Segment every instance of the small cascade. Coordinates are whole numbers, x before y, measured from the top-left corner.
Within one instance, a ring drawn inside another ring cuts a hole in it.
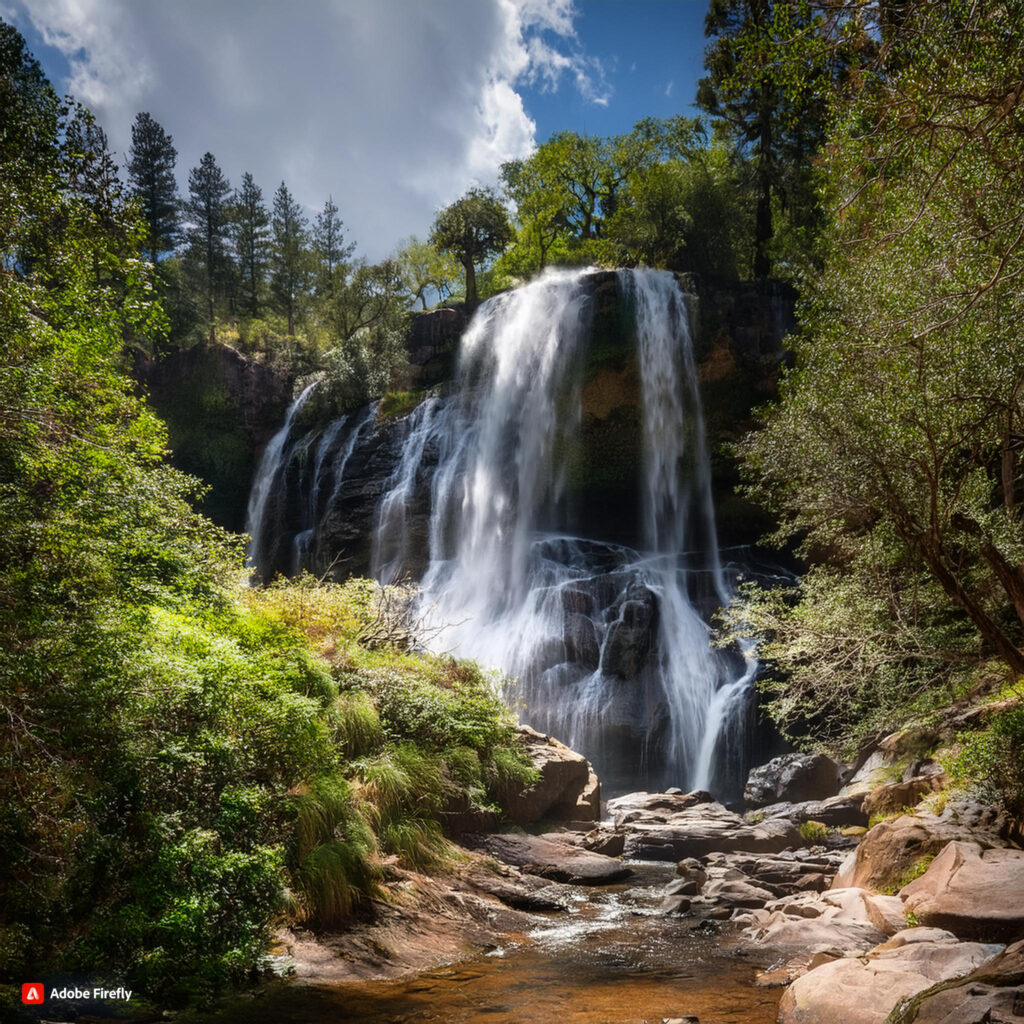
[[[314,382],[303,390],[288,408],[284,424],[267,445],[251,489],[247,510],[246,531],[250,538],[246,553],[248,566],[259,567],[263,563],[268,505],[273,495],[277,495],[281,489],[281,478],[288,461],[289,447],[294,421],[316,386]]]

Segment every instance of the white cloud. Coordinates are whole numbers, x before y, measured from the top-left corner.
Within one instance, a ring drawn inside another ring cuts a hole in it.
[[[70,65],[70,81],[61,84],[95,111],[117,152],[127,153],[134,114],[147,109],[175,139],[180,184],[208,149],[234,184],[250,170],[268,198],[282,179],[312,212],[332,194],[360,251],[379,259],[403,236],[427,231],[434,210],[473,185],[494,183],[501,162],[533,151],[536,127],[523,104],[523,87],[554,91],[567,78],[587,102],[607,106],[611,93],[601,63],[583,53],[573,25],[578,13],[571,0],[309,0],[288,6],[272,0],[176,0],[175,4],[134,0],[0,0],[0,8],[15,25],[31,23],[48,44],[60,50]]]
[[[667,97],[671,97],[674,86],[675,85],[674,80],[670,80],[667,84],[663,94]]]

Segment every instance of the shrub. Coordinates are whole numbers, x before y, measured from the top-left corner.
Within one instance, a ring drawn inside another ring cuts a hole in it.
[[[957,738],[960,748],[958,753],[943,761],[943,766],[949,774],[954,785],[981,790],[991,797],[1002,801],[1007,809],[1018,816],[1024,814],[1024,706],[1018,704],[994,716],[985,729],[960,734]]]
[[[802,839],[810,845],[820,844],[826,840],[828,832],[827,828],[823,823],[811,820],[802,823],[799,828],[799,833]]]

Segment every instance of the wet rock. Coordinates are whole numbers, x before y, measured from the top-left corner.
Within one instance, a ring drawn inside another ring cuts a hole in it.
[[[759,973],[755,976],[755,986],[761,988],[770,988],[783,987],[812,970],[816,968],[839,958],[841,954],[836,951],[822,951],[811,954],[801,954],[791,958],[779,967]]]
[[[404,342],[414,384],[423,387],[451,377],[453,372],[458,341],[467,323],[466,313],[460,309],[444,308],[413,314],[409,330]]]
[[[659,912],[664,915],[675,914],[685,914],[691,909],[691,900],[687,896],[681,895],[668,895],[663,899],[659,905]]]
[[[583,614],[572,612],[565,615],[563,630],[563,639],[565,654],[565,660],[572,661],[591,671],[597,668],[601,657],[601,650],[596,628],[590,618]]]
[[[599,827],[586,834],[583,839],[582,844],[587,850],[607,856],[617,857],[622,855],[625,843],[625,835],[605,827]]]
[[[517,739],[541,775],[536,784],[513,795],[507,802],[507,819],[515,824],[525,824],[546,819],[567,819],[579,817],[577,805],[591,778],[590,766],[585,758],[551,737],[546,736],[527,726],[520,726]]]
[[[690,857],[680,861],[677,865],[677,874],[683,878],[694,881],[700,888],[704,885],[708,877],[707,873],[701,861],[695,858]]]
[[[558,882],[586,885],[602,885],[614,883],[630,876],[634,872],[618,860],[547,838],[522,834],[469,835],[463,839],[465,845],[505,863],[516,866],[529,873]]]
[[[913,777],[904,781],[880,785],[867,794],[863,802],[864,813],[868,817],[887,814],[907,808],[915,807],[927,795],[944,789],[949,782],[945,773],[939,771]],[[848,822],[848,824],[862,824],[862,822]]]
[[[839,766],[835,761],[823,755],[794,754],[780,756],[750,772],[744,791],[744,803],[748,809],[755,809],[782,802],[795,803],[813,800],[822,800],[837,795],[839,788]]]
[[[913,912],[920,924],[946,929],[961,938],[1003,942],[1011,942],[1024,938],[1024,851],[1008,849],[983,849],[976,843],[953,841],[945,846],[922,876],[903,888],[900,893],[908,910]]]
[[[700,886],[695,880],[680,878],[672,881],[666,886],[664,891],[667,896],[672,895],[695,896],[700,892]]]
[[[1024,941],[1011,945],[1000,954],[961,979],[942,982],[904,1000],[890,1018],[891,1024],[1008,1024],[1024,1021]]]
[[[609,628],[601,654],[600,666],[603,673],[627,680],[635,679],[646,664],[655,645],[658,616],[657,600],[654,594],[645,588],[635,587],[630,590],[631,599],[623,602],[619,610],[619,617]]]
[[[938,982],[963,977],[994,958],[1003,947],[971,943],[961,943],[948,933],[913,936],[918,929],[908,929],[859,958],[849,957],[823,964],[794,981],[781,998],[778,1019],[779,1024],[882,1024],[900,1000],[924,990]]]
[[[585,616],[593,614],[595,603],[593,597],[582,589],[575,587],[566,586],[561,588],[560,595],[563,609],[568,613],[579,613]]]
[[[723,879],[719,880],[710,880],[703,888],[702,894],[705,899],[714,900],[732,907],[747,908],[759,908],[774,897],[772,892],[745,879]]]

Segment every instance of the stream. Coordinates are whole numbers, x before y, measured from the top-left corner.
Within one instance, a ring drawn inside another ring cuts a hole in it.
[[[755,970],[767,966],[745,955],[726,937],[710,932],[692,917],[662,916],[658,910],[664,886],[675,877],[673,865],[631,862],[636,874],[626,884],[578,890],[576,904],[567,914],[535,915],[536,927],[526,933],[513,935],[495,950],[399,980],[318,985],[293,981],[276,982],[211,1014],[188,1018],[198,1024],[330,1024],[349,1021],[373,1024],[642,1024],[697,1017],[701,1024],[774,1024],[782,988],[765,989],[754,987]]]

